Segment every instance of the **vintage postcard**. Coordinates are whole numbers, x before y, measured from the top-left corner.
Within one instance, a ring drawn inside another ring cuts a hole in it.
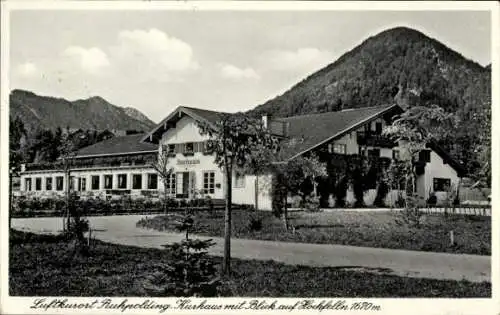
[[[499,5],[495,2],[294,2],[14,1],[3,1],[1,11],[1,152],[1,314],[294,314],[376,313],[385,314],[494,314],[500,313],[498,248],[499,232],[494,206],[498,201],[498,162],[498,123],[499,45]]]

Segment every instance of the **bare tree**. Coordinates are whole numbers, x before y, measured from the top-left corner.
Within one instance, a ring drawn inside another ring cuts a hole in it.
[[[171,177],[174,172],[174,170],[168,166],[169,158],[168,153],[165,149],[161,149],[154,163],[151,164],[151,165],[159,175],[162,180],[164,190],[163,191],[163,206],[164,214],[167,214],[168,206],[168,189],[167,191],[168,186],[167,184],[171,181]]]

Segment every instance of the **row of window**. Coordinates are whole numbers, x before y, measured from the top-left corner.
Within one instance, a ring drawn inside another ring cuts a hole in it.
[[[358,150],[358,154],[363,156],[376,157],[380,157],[380,149],[376,148],[368,149],[359,145]],[[332,143],[334,144],[328,144],[327,148],[329,153],[346,154],[346,144]],[[419,154],[419,160],[425,162],[430,162],[431,158],[430,159],[431,154],[430,150],[422,150]],[[396,149],[392,149],[392,160],[400,160],[400,151]]]
[[[52,177],[45,177],[45,191],[61,191],[65,188],[63,184],[64,180],[64,176],[55,176],[55,187],[53,186]],[[34,177],[34,188],[32,185],[32,177],[28,177],[24,179],[25,181],[25,191],[42,191],[42,177]],[[77,183],[76,187],[78,191],[87,191],[86,178],[84,177],[70,177],[70,189],[75,189],[75,182]],[[158,189],[158,175],[154,173],[147,174],[147,189]],[[128,174],[117,174],[117,189],[127,189]],[[132,174],[132,189],[142,189],[142,174]],[[101,175],[91,175],[91,184],[90,186],[91,190],[100,190]],[[113,189],[113,175],[109,174],[103,175],[104,183],[104,189]]]
[[[190,142],[174,144],[170,144],[162,145],[162,151],[167,152],[167,154],[175,155],[176,153],[187,154],[193,154],[197,152],[209,153],[209,149],[207,145],[209,143],[206,141],[203,141],[199,142]]]
[[[49,177],[45,178],[45,189],[50,191],[54,189],[55,188],[56,191],[62,191],[63,189],[63,180],[64,182],[63,176],[56,176],[55,179],[55,186],[54,188],[53,185],[53,181],[52,177]],[[26,191],[30,191],[34,190],[37,191],[41,191],[42,189],[42,179],[43,178],[39,177],[34,178],[35,186],[33,190],[32,184],[32,178],[27,177],[29,178],[25,178],[25,189]]]

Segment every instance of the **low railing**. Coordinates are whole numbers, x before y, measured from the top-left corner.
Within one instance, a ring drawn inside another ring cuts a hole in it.
[[[394,141],[387,137],[379,134],[369,133],[363,131],[359,131],[358,133],[357,131],[357,141],[358,145],[371,146],[377,147],[392,148],[396,146],[397,145]]]
[[[461,215],[484,216],[492,216],[492,205],[461,205],[459,206],[444,207],[442,206],[435,206],[425,207],[421,208],[421,211],[427,214],[432,215]]]

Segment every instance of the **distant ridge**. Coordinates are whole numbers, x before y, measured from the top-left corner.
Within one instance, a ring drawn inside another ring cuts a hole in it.
[[[156,125],[146,116],[136,109],[119,107],[108,102],[100,96],[95,96],[85,99],[70,101],[60,98],[38,95],[30,91],[15,89],[10,93],[10,117],[16,117],[17,116],[21,118],[28,132],[32,132],[39,128],[48,129],[64,128],[88,130],[134,130],[144,132],[148,131]]]

